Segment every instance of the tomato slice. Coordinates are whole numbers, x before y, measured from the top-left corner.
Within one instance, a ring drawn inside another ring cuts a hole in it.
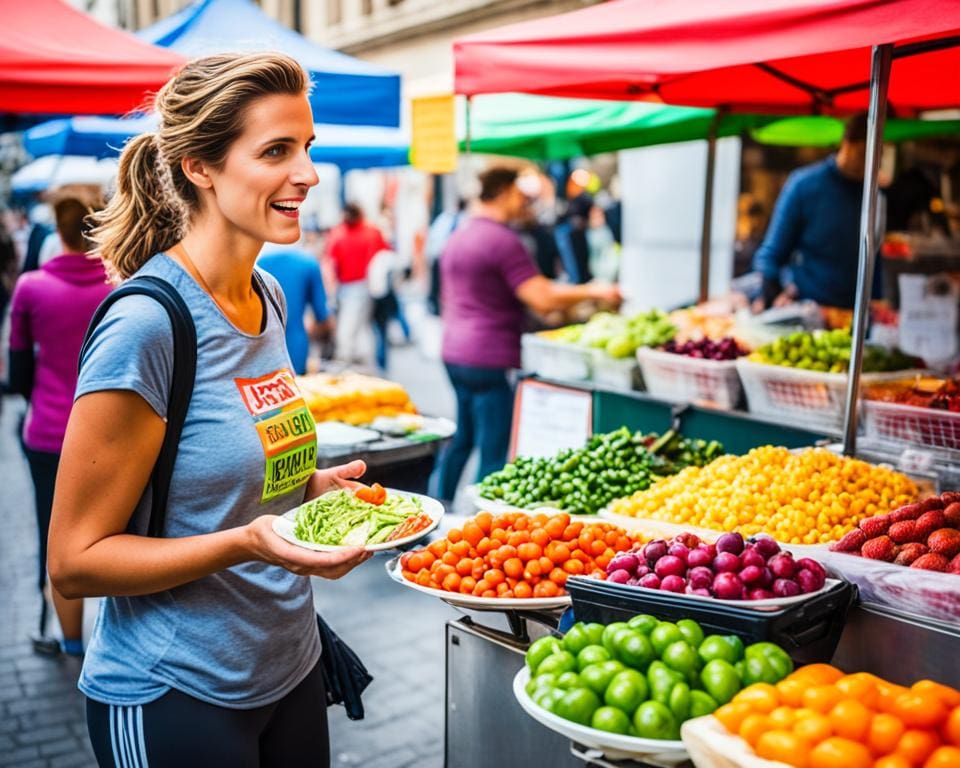
[[[426,528],[432,523],[432,519],[429,515],[423,514],[419,514],[410,517],[398,524],[386,539],[388,541],[392,541],[412,535]]]

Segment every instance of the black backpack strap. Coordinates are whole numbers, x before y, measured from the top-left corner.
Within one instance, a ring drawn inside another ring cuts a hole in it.
[[[163,534],[170,484],[181,435],[195,382],[197,358],[197,339],[195,326],[190,311],[178,291],[168,281],[150,275],[131,279],[110,293],[94,314],[84,340],[80,355],[81,362],[87,353],[93,332],[116,301],[128,295],[147,295],[162,305],[169,316],[173,333],[173,366],[165,435],[151,476],[152,502],[147,536],[159,537]]]
[[[276,296],[267,284],[263,277],[256,268],[254,271],[254,278],[257,282],[258,287],[263,296],[267,299],[274,310],[283,327],[286,328],[286,314],[281,307]]]

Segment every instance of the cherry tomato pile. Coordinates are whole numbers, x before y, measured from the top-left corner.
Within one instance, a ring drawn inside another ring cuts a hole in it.
[[[517,512],[495,515],[483,511],[461,527],[450,530],[445,539],[434,541],[426,548],[405,553],[400,560],[403,578],[424,587],[487,598],[549,598],[563,594],[567,576],[584,574],[602,579],[606,578],[605,568],[617,553],[629,550],[633,542],[625,531],[605,521],[575,522],[567,514],[530,516]]]

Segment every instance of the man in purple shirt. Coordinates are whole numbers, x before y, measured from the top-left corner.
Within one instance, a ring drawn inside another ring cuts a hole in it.
[[[566,285],[552,281],[540,274],[532,258],[508,223],[520,219],[529,202],[516,183],[519,172],[513,168],[491,167],[480,176],[481,192],[470,217],[449,239],[440,260],[444,330],[442,356],[457,399],[457,431],[441,462],[438,475],[438,493],[442,499],[453,499],[463,468],[475,446],[480,450],[479,479],[503,466],[506,458],[512,419],[513,391],[508,372],[520,367],[520,337],[524,326],[524,307],[541,314],[569,307],[583,300],[595,299],[617,304],[621,301],[618,287],[607,284]]]

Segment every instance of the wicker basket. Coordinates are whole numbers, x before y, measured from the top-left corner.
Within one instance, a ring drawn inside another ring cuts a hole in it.
[[[534,334],[524,334],[521,338],[522,366],[524,370],[545,378],[573,381],[586,381],[591,378],[593,357],[591,349],[557,341]]]
[[[591,380],[595,383],[616,389],[625,390],[642,390],[643,386],[639,368],[636,358],[632,357],[624,358],[613,358],[601,349],[592,349]]]
[[[927,448],[950,455],[954,459],[960,458],[960,413],[881,401],[864,400],[862,405],[864,427],[867,438],[911,446]]]
[[[699,403],[726,409],[736,408],[741,398],[742,388],[735,361],[721,361],[702,359],[641,347],[637,353],[647,391],[651,394],[669,401]]]

